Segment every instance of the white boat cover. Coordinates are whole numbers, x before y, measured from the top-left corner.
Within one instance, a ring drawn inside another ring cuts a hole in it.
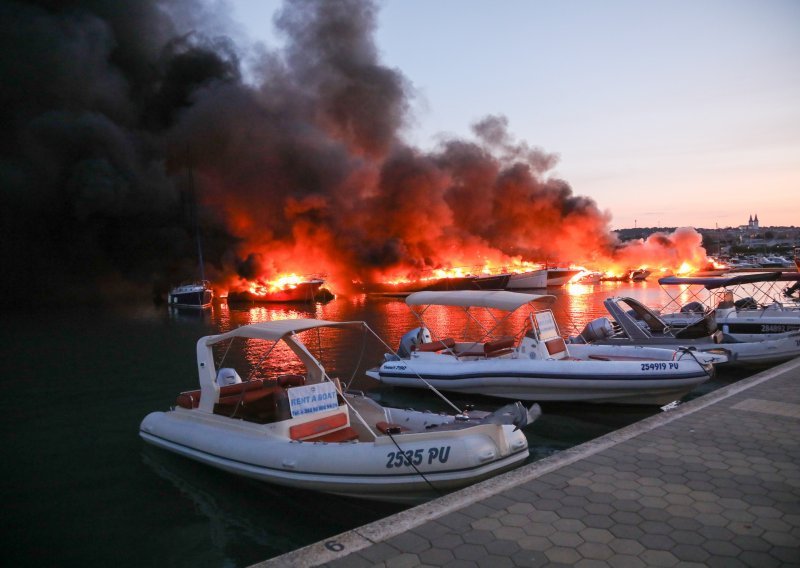
[[[276,341],[291,333],[297,333],[311,329],[323,327],[357,327],[365,325],[362,321],[335,322],[316,319],[286,319],[245,325],[225,333],[204,338],[207,345],[209,345],[235,337],[241,337]]]
[[[464,291],[423,291],[410,294],[406,299],[406,304],[410,306],[417,306],[440,305],[447,306],[492,308],[511,312],[528,303],[536,302],[544,304],[544,307],[548,307],[557,299],[552,295],[543,295],[504,291],[488,291],[466,290]]]

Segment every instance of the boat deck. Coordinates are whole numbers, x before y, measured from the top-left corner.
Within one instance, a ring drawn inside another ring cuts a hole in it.
[[[421,565],[538,566],[548,564],[614,566],[647,566],[706,565],[762,567],[800,565],[800,391],[797,384],[800,362],[797,358],[640,422],[494,478],[376,522],[258,564],[262,568],[273,566],[414,566]]]

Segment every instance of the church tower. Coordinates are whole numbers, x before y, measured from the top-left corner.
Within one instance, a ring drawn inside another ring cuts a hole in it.
[[[759,230],[759,224],[758,215],[756,214],[753,221],[753,228],[757,230],[758,228]]]

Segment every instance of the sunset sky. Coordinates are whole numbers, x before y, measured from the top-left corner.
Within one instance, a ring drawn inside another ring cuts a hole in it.
[[[589,196],[613,216],[612,227],[663,226],[727,227],[746,223],[749,214],[758,214],[762,226],[800,225],[800,3],[795,0],[721,0],[653,2],[626,0],[589,1],[489,0],[383,0],[375,34],[383,65],[400,70],[413,87],[414,96],[406,141],[425,150],[433,148],[443,133],[471,138],[470,125],[488,115],[504,115],[515,138],[561,158],[550,175],[566,180],[577,194]],[[273,49],[282,43],[271,22],[279,0],[226,0],[233,20],[250,40]]]

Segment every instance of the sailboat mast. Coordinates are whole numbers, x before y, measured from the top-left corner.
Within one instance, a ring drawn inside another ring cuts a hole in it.
[[[190,165],[188,170],[189,178],[189,187],[191,203],[191,209],[192,221],[194,225],[200,273],[201,281],[205,281],[204,264],[199,224],[197,198],[195,191],[192,166]]]

